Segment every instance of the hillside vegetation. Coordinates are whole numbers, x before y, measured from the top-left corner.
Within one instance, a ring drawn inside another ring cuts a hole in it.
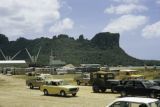
[[[61,34],[57,36],[53,36],[50,40],[50,38],[45,38],[43,37],[32,40],[29,40],[21,37],[19,38],[15,41],[9,41],[7,37],[5,35],[1,34],[0,35],[0,47],[4,52],[7,56],[13,56],[17,51],[22,50],[22,52],[14,59],[24,59],[29,62],[30,60],[25,50],[26,47],[29,50],[32,55],[36,55],[40,46],[42,47],[42,49],[39,56],[38,63],[44,65],[48,65],[49,61],[49,57],[51,53],[51,49],[53,50],[53,54],[57,57],[56,58],[64,61],[67,63],[71,63],[75,65],[78,65],[82,63],[96,63],[104,65],[106,64],[111,66],[124,65],[124,66],[129,65],[145,65],[143,64],[150,65],[160,65],[160,62],[158,61],[139,60],[128,55],[119,45],[119,40],[120,36],[118,33],[114,33],[104,32],[103,33],[99,33],[94,36],[91,40],[85,39],[83,35],[80,35],[78,39],[75,39],[64,34]],[[0,60],[4,59],[2,55],[0,53]]]

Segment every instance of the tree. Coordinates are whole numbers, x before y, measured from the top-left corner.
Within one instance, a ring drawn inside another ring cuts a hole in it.
[[[80,41],[84,41],[84,36],[82,35],[80,35],[78,40]]]
[[[8,44],[9,43],[8,39],[4,34],[0,34],[0,44]]]

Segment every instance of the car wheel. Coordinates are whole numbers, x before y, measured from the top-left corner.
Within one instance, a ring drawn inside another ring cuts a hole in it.
[[[149,97],[154,98],[156,98],[156,94],[153,92],[151,92]]]
[[[99,90],[98,86],[94,86],[92,87],[93,91],[93,92],[98,93],[99,91]]]
[[[127,96],[127,95],[126,91],[121,91],[121,97],[123,97]]]
[[[76,96],[76,93],[73,93],[72,96]]]
[[[48,92],[45,88],[44,92],[44,96],[45,94],[47,97],[48,93]]]
[[[62,97],[65,97],[66,95],[65,91],[61,91],[60,94]]]
[[[29,84],[30,89],[33,89],[34,87],[32,83]]]
[[[114,90],[114,87],[111,87],[111,91],[112,93],[116,93],[117,91]]]

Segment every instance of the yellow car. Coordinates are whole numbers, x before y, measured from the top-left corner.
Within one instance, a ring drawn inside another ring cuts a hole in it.
[[[45,81],[45,84],[40,87],[40,89],[43,93],[44,91],[44,95],[55,94],[57,94],[64,97],[68,95],[66,94],[72,94],[72,96],[76,96],[77,93],[79,89],[79,87],[70,85],[63,80],[49,80]]]

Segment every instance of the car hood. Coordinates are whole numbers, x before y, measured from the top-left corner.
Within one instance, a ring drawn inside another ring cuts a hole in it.
[[[72,88],[79,88],[77,86],[69,85],[62,85],[64,86],[59,86],[63,88],[69,88],[67,89]]]

